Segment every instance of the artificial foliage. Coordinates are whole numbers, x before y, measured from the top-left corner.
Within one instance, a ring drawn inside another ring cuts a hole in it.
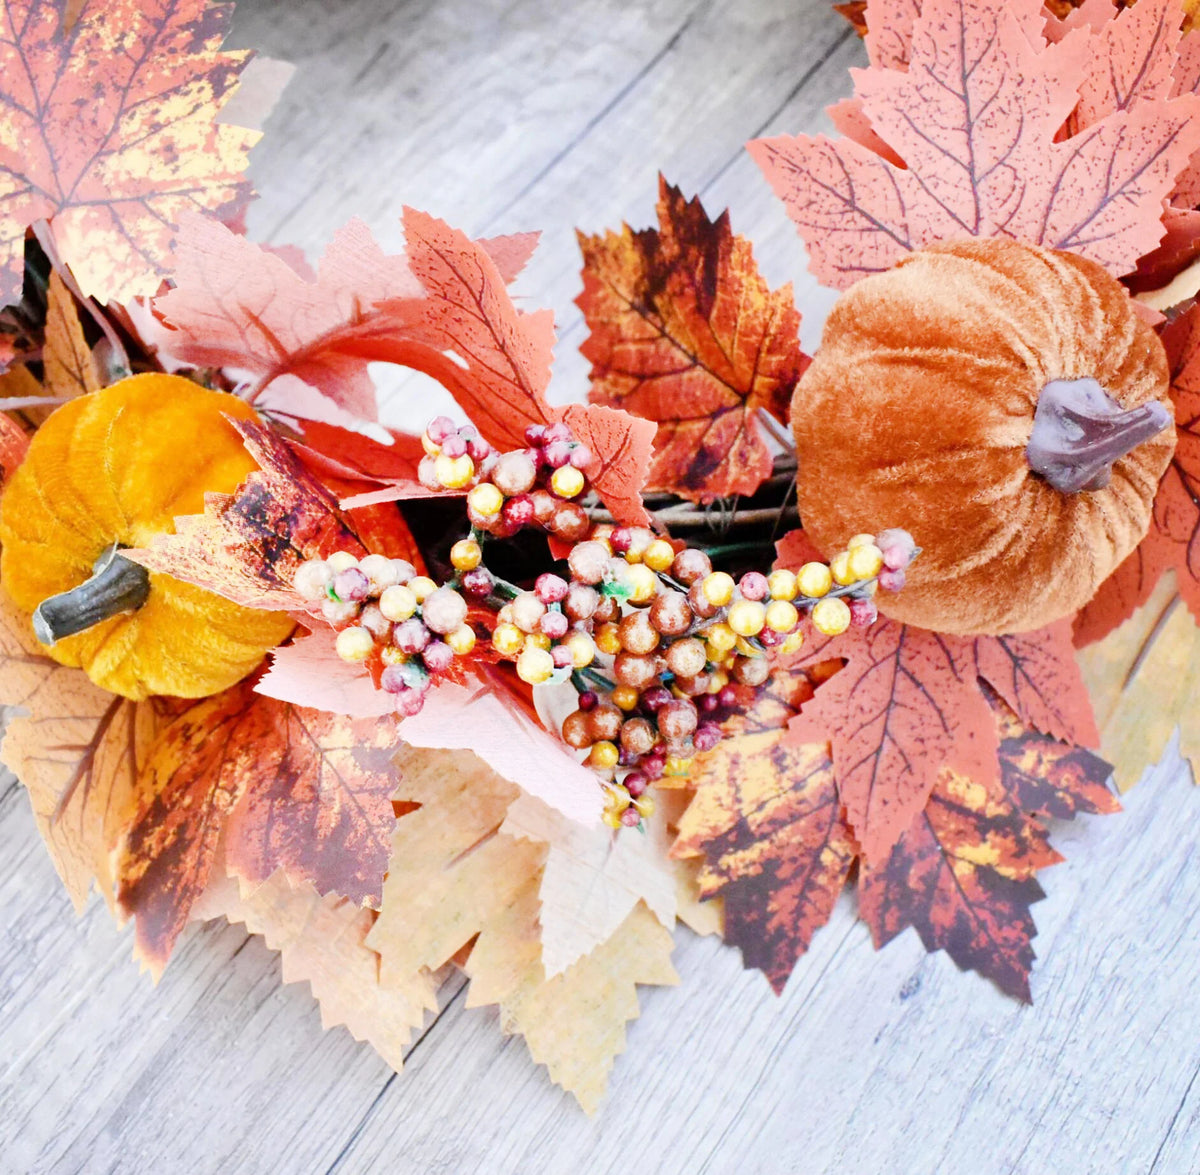
[[[869,63],[831,114],[839,136],[782,136],[748,145],[803,236],[817,280],[846,293],[814,355],[802,352],[791,288],[770,288],[734,221],[661,179],[656,227],[579,231],[590,385],[550,395],[555,319],[508,292],[538,243],[534,233],[475,240],[429,213],[400,207],[406,247],[387,255],[360,220],[337,229],[314,267],[294,248],[257,245],[241,231],[245,153],[257,135],[219,119],[248,55],[221,51],[228,6],[1,0],[0,208],[7,263],[0,320],[0,704],[13,707],[0,755],[24,785],[53,862],[77,906],[94,885],[119,918],[133,918],[136,955],[157,975],[191,922],[225,916],[281,952],[285,981],[308,981],[326,1026],[344,1025],[396,1067],[452,972],[589,1112],[639,1010],[638,986],[674,984],[673,931],[719,933],[778,991],[848,889],[878,948],[906,930],[1021,1001],[1037,996],[1033,915],[1057,820],[1116,811],[1109,756],[1127,787],[1181,723],[1183,748],[1194,755],[1200,568],[1196,259],[1200,254],[1200,34],[1180,1],[880,0],[841,6],[865,33]],[[459,412],[404,433],[381,413],[369,366],[383,361],[424,372],[452,394]]]

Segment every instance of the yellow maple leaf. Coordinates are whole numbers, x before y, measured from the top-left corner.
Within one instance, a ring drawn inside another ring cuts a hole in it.
[[[52,269],[49,281],[43,355],[45,392],[52,397],[69,398],[97,390],[100,386],[92,353],[86,342],[75,301],[58,271]]]
[[[533,1057],[591,1113],[599,1105],[614,1057],[624,1048],[626,1022],[638,1015],[636,985],[677,983],[670,959],[674,939],[641,902],[606,941],[549,981],[542,966],[538,894],[548,846],[502,834],[500,828],[519,791],[468,752],[404,749],[396,759],[402,781],[397,798],[422,806],[398,821],[380,915],[366,941],[380,956],[380,981],[385,987],[404,983],[419,969],[437,969],[474,941],[463,967],[471,981],[467,1005],[498,1004],[502,1029],[523,1035]]]

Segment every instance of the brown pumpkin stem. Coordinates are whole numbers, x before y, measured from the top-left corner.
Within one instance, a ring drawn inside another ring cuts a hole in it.
[[[1040,392],[1026,454],[1029,467],[1056,489],[1065,493],[1099,490],[1111,481],[1113,463],[1172,424],[1172,417],[1166,406],[1155,400],[1126,411],[1092,378],[1049,381]]]
[[[33,613],[32,622],[34,633],[39,642],[48,646],[121,613],[135,611],[144,605],[148,597],[150,586],[149,572],[142,566],[123,557],[119,552],[119,544],[113,542],[94,563],[92,576],[74,588],[44,600]]]

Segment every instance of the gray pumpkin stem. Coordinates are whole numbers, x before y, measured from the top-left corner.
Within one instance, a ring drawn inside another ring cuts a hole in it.
[[[85,630],[120,613],[136,611],[144,605],[149,595],[150,584],[149,571],[119,554],[119,544],[113,542],[95,561],[91,577],[74,588],[44,600],[32,615],[33,632],[40,643],[49,646],[64,638]]]
[[[1056,489],[1065,493],[1099,490],[1111,481],[1113,463],[1172,424],[1174,420],[1166,407],[1156,400],[1125,411],[1093,378],[1051,381],[1040,392],[1026,454],[1029,467]]]

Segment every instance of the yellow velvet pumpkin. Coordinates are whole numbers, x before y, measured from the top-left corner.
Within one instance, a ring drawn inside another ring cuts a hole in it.
[[[63,612],[75,608],[104,617],[83,630],[56,640],[45,651],[63,664],[81,667],[98,686],[135,700],[153,694],[200,698],[227,688],[256,667],[266,651],[285,639],[293,625],[285,614],[246,609],[198,587],[121,560],[127,582],[142,582],[136,609],[105,616],[122,601],[84,599],[95,583],[93,568],[111,547],[142,547],[174,529],[174,517],[202,512],[206,492],[232,492],[256,466],[225,416],[253,418],[253,410],[238,397],[202,388],[183,377],[146,373],[59,406],[34,435],[26,457],[0,497],[0,583],[18,606],[32,613],[53,596]]]
[[[826,324],[822,342],[793,399],[792,424],[798,447],[798,498],[802,523],[820,550],[832,555],[857,533],[902,526],[923,550],[902,593],[878,597],[881,610],[902,621],[945,632],[997,634],[1035,629],[1077,611],[1134,548],[1148,529],[1154,495],[1175,446],[1167,361],[1158,336],[1135,313],[1126,291],[1100,267],[1082,258],[996,239],[939,244],[853,286],[837,303]]]

